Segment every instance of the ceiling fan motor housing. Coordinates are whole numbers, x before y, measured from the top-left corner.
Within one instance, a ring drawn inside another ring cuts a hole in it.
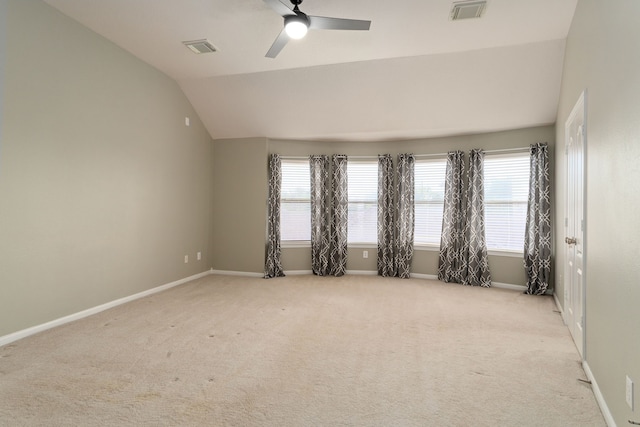
[[[309,27],[310,23],[310,21],[307,15],[302,12],[298,11],[297,10],[296,15],[288,15],[284,17],[284,21],[285,27],[288,23],[293,22],[299,22],[303,23],[306,27]]]

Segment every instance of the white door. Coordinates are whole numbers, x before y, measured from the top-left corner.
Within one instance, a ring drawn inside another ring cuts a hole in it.
[[[580,355],[584,360],[585,336],[585,324],[584,320],[585,302],[584,286],[585,282],[585,256],[584,183],[586,131],[585,102],[585,92],[583,92],[567,120],[565,127],[566,160],[567,164],[565,220],[565,275],[564,284],[565,288],[564,303],[565,319]]]

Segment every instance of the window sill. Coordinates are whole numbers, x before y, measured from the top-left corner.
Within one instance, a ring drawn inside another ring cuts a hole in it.
[[[348,243],[347,246],[349,248],[354,248],[373,249],[377,249],[377,243]]]
[[[523,252],[514,251],[502,250],[488,250],[488,255],[493,256],[510,257],[523,259],[523,256],[524,258]]]
[[[440,248],[439,245],[418,244],[414,244],[414,250],[422,251],[426,251],[439,252]]]
[[[523,253],[518,251],[498,250],[488,250],[488,255],[492,256],[509,257],[519,258],[523,258]],[[439,252],[441,247],[435,245],[419,244],[414,245],[414,250],[423,251],[428,251]]]
[[[311,246],[311,242],[309,241],[281,241],[281,249],[296,248],[310,248]]]
[[[523,258],[523,252],[500,250],[488,250],[488,255],[493,256],[519,258]],[[284,241],[280,243],[282,249],[297,248],[311,248],[311,241]],[[439,252],[440,246],[423,244],[414,244],[414,250],[419,251]],[[377,249],[377,244],[373,243],[348,243],[348,248]]]

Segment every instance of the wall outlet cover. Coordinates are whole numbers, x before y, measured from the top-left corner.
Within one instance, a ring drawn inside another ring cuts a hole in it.
[[[634,409],[633,400],[633,381],[628,377],[630,376],[626,376],[626,401],[628,405],[631,409],[632,410]]]

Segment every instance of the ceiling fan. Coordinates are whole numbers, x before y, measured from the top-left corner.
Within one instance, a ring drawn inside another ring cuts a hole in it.
[[[298,7],[304,0],[289,0],[294,7],[291,9],[279,0],[264,0],[270,7],[284,18],[284,28],[278,36],[265,56],[271,58],[275,58],[290,39],[299,39],[305,36],[308,29],[335,30],[369,30],[371,21],[314,16],[310,16],[300,11]]]

